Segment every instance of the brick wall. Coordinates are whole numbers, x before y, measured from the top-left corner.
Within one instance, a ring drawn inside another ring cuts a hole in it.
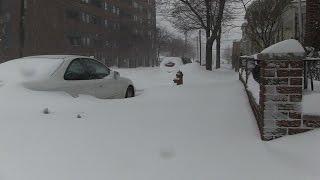
[[[267,59],[265,58],[261,60],[261,78],[260,103],[263,109],[263,113],[264,125],[262,135],[264,140],[270,140],[287,135],[294,134],[303,130],[302,113],[302,109],[301,104],[302,100],[303,78],[303,61],[295,59],[293,60],[289,58],[273,58]]]
[[[320,0],[307,0],[306,17],[306,30],[305,41],[305,45],[315,47],[315,48],[320,49]]]

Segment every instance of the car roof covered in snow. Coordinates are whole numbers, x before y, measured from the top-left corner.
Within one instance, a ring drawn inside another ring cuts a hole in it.
[[[66,59],[81,58],[89,58],[89,57],[74,55],[39,55],[35,56],[32,56],[24,57],[24,59],[28,59],[30,58],[34,59],[36,58],[51,59]]]

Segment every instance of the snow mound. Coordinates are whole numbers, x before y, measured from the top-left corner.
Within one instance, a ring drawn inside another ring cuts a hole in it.
[[[202,71],[202,69],[199,64],[200,63],[191,63],[184,65],[180,67],[180,70],[183,72],[197,72]]]
[[[273,45],[265,49],[260,53],[263,54],[295,54],[300,55],[305,53],[305,51],[302,45],[297,40],[293,39],[289,39],[284,41],[283,41]]]
[[[320,116],[319,107],[318,105],[320,101],[320,97],[318,93],[311,93],[313,94],[308,94],[304,95],[302,104],[303,108],[303,113],[305,114],[312,115],[316,115]]]
[[[63,59],[59,59],[27,58],[23,58],[21,59],[17,59],[13,60],[0,64],[0,86],[7,82],[14,83],[26,82],[32,80],[42,79],[48,77],[50,77],[63,61]]]

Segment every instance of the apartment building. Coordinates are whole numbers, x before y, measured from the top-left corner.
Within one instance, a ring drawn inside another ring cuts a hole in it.
[[[306,14],[307,18],[306,23],[305,44],[306,46],[310,46],[315,48],[318,50],[320,50],[320,0],[307,0]]]
[[[122,67],[150,66],[154,64],[156,59],[155,40],[156,23],[155,2],[154,0],[0,0],[0,62],[20,57],[33,55],[46,54],[73,54],[89,56],[93,56],[104,63],[110,66],[116,65]]]

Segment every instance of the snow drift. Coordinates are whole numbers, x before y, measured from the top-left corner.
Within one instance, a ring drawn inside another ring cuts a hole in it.
[[[268,143],[260,141],[259,132],[246,95],[237,73],[223,69],[212,72],[202,70],[195,64],[190,64],[183,67],[186,83],[182,86],[172,86],[173,75],[156,68],[120,69],[121,73],[137,81],[137,88],[146,91],[141,95],[135,98],[120,100],[100,100],[89,96],[71,97],[59,92],[38,92],[18,87],[8,87],[0,88],[0,123],[0,180],[145,180],[268,180],[272,179],[291,180],[319,180],[320,157],[316,154],[320,151],[319,139],[320,135],[319,131],[282,138]],[[47,108],[51,114],[45,114],[41,111]]]
[[[265,49],[260,53],[263,54],[292,54],[300,56],[300,55],[304,55],[305,51],[302,45],[297,40],[293,39],[290,39],[283,41],[273,45]]]

